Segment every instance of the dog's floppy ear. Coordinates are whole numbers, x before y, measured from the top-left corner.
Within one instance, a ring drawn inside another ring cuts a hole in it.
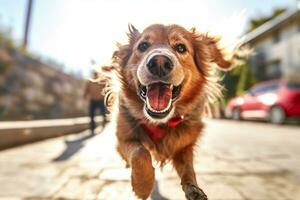
[[[223,53],[221,48],[218,47],[219,39],[219,38],[214,37],[210,36],[207,34],[200,34],[196,32],[195,28],[194,27],[191,31],[193,38],[194,53],[194,57],[196,64],[202,74],[203,73],[205,76],[205,67],[211,63],[215,63],[218,67],[219,69],[224,70],[229,70],[232,64],[231,61],[226,60],[224,57],[224,53]]]
[[[128,26],[129,32],[127,33],[128,39],[128,44],[123,45],[119,43],[117,43],[118,50],[114,52],[112,57],[113,61],[113,62],[117,63],[122,67],[124,67],[127,63],[129,59],[132,52],[132,49],[134,44],[137,40],[140,34],[138,30],[131,24],[128,24]]]
[[[131,24],[128,24],[129,33],[127,33],[127,35],[129,39],[129,43],[131,44],[135,42],[138,38],[140,34],[138,30]]]

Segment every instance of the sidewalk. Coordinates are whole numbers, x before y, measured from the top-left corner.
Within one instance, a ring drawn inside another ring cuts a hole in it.
[[[114,146],[115,141],[113,127],[110,123],[101,134],[91,137],[85,132],[79,135],[73,135],[53,139],[3,151],[0,151],[0,199],[24,199],[28,200],[39,199],[60,199],[69,200],[73,199],[124,200],[134,200],[135,198],[131,191],[130,180],[130,169],[125,169],[125,164],[116,152]],[[266,127],[260,125],[254,129],[258,131],[264,130],[266,135],[250,134],[243,132],[249,124],[239,125],[229,122],[219,122],[209,121],[205,134],[196,153],[195,168],[200,186],[207,194],[210,200],[281,200],[290,199],[296,200],[300,199],[300,177],[298,172],[300,162],[299,155],[299,142],[294,140],[299,134],[297,128],[288,129],[290,133],[281,134],[285,129],[273,131],[272,127]],[[171,166],[167,165],[163,171],[156,170],[157,186],[153,194],[153,200],[185,200],[184,195],[180,186],[180,180]],[[285,138],[291,136],[290,140],[284,141],[281,136]],[[272,134],[270,138],[269,128]]]

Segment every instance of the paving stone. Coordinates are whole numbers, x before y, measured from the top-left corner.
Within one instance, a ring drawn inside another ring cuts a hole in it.
[[[99,200],[111,200],[109,199],[116,200],[138,200],[132,191],[132,190],[129,182],[106,182],[106,184],[102,186],[101,190],[98,195],[97,198]]]
[[[159,181],[158,186],[160,195],[168,199],[173,200],[181,200],[185,199],[185,197],[184,192],[183,192],[181,187],[179,178],[177,179],[164,179]]]
[[[221,199],[232,200],[242,200],[243,198],[239,193],[234,187],[227,184],[222,181],[219,181],[219,182],[208,184],[199,184],[199,185],[205,192],[210,200],[217,200]]]
[[[84,192],[81,190],[82,186],[82,180],[81,182],[80,178],[73,178],[69,180],[54,196],[54,198],[72,199],[80,199],[78,198],[82,196],[82,192]]]
[[[102,172],[99,176],[99,177],[101,180],[112,181],[130,181],[131,171],[131,170],[127,168],[128,169],[119,168],[117,169],[107,169]]]
[[[269,194],[273,191],[268,190],[266,184],[262,178],[254,176],[248,176],[246,177],[242,177],[238,180],[239,184],[236,184],[235,187],[240,193],[243,196],[247,199],[256,200],[262,200],[267,199],[265,200],[272,199],[272,198],[273,195]],[[280,197],[283,198],[283,196]]]
[[[60,189],[55,195],[53,195],[54,198],[73,199],[96,199],[100,190],[106,183],[103,181],[99,179],[87,179],[79,177],[74,177],[76,178],[72,178],[62,187]]]
[[[238,165],[248,173],[257,174],[276,174],[284,173],[285,170],[282,168],[275,165],[270,164],[263,161],[249,160],[245,160],[247,161],[239,162],[238,161]]]

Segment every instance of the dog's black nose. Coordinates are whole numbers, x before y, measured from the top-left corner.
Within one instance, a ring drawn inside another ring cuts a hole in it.
[[[153,56],[147,64],[147,66],[150,72],[154,75],[161,77],[165,76],[169,74],[173,68],[173,64],[170,58],[166,56],[162,55],[155,55],[157,56]]]

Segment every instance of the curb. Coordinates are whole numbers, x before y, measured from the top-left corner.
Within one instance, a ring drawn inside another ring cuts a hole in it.
[[[60,119],[46,120],[20,121],[12,122],[0,122],[0,150],[21,145],[38,141],[46,139],[65,135],[74,133],[78,133],[83,131],[89,128],[89,117],[81,117],[79,118]],[[102,117],[96,117],[95,121],[99,126],[102,121]]]

